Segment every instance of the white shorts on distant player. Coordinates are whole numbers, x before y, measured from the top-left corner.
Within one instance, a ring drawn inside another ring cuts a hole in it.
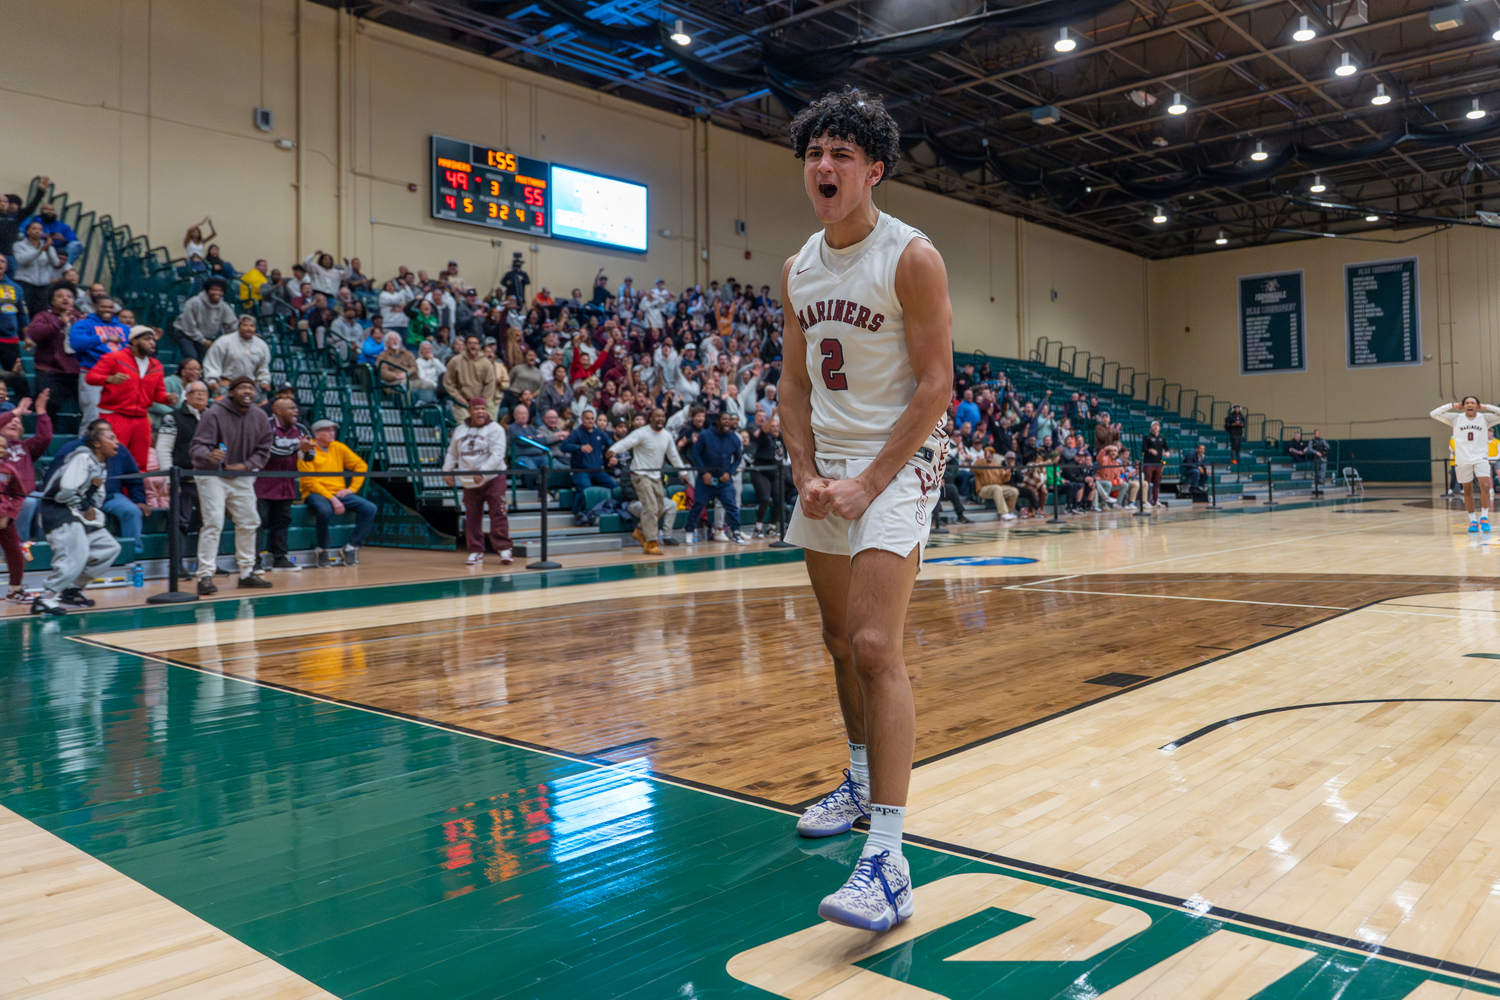
[[[786,537],[792,543],[813,551],[852,557],[862,551],[879,548],[905,558],[916,548],[924,548],[931,530],[931,517],[942,488],[942,466],[918,454],[905,465],[887,487],[874,499],[861,517],[849,520],[831,514],[821,520],[806,517],[799,502],[792,515]],[[818,474],[836,480],[856,477],[871,464],[869,459],[831,459],[817,458]],[[936,449],[925,447],[921,451],[930,454]]]
[[[1471,483],[1477,480],[1484,482],[1489,480],[1491,476],[1491,466],[1488,460],[1472,462],[1456,462],[1455,469],[1458,484],[1465,484]]]

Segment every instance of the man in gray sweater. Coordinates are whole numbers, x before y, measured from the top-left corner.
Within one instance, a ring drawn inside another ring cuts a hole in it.
[[[236,315],[232,307],[225,299],[225,283],[219,279],[211,279],[205,286],[204,290],[190,298],[184,305],[174,324],[174,338],[183,356],[202,361],[211,342],[226,333],[235,329],[237,325]]]
[[[273,434],[269,420],[262,409],[253,405],[257,386],[249,376],[239,376],[230,383],[227,395],[209,406],[201,415],[189,449],[194,470],[261,471],[270,458]],[[268,588],[273,585],[255,573],[257,531],[260,524],[253,477],[232,477],[204,476],[197,479],[202,525],[199,534],[197,575],[199,596],[209,596],[218,592],[213,577],[226,511],[234,524],[236,561],[241,588]]]
[[[52,554],[52,569],[44,583],[44,591],[33,601],[32,613],[60,615],[69,607],[91,608],[95,603],[81,592],[104,569],[113,564],[122,548],[106,529],[103,508],[107,463],[121,447],[109,423],[101,419],[90,422],[83,435],[83,445],[67,455],[50,473],[42,491],[39,512]]]

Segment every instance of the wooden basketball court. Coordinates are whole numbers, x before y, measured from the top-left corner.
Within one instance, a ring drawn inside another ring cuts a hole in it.
[[[1500,549],[1423,490],[1373,490],[1368,498],[1043,524],[981,525],[934,540],[913,599],[906,646],[918,703],[917,760],[907,830],[919,905],[915,919],[879,936],[818,921],[816,900],[842,883],[863,835],[801,841],[793,817],[836,780],[846,759],[830,671],[799,552],[714,545],[675,559],[311,590],[180,607],[103,609],[58,619],[1,618],[0,997],[889,998],[1451,998],[1500,994]]]

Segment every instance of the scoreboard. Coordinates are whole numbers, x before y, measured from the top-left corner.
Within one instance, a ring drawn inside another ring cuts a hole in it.
[[[431,138],[433,174],[432,217],[540,236],[549,236],[551,229],[551,200],[549,190],[549,163],[435,135]]]

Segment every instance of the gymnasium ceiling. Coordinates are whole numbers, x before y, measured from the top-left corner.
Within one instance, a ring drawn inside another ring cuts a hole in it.
[[[603,0],[323,0],[360,16],[639,102],[785,144],[786,102],[815,97],[823,87],[794,84],[816,73],[820,53],[904,31],[903,39],[934,39],[916,30],[958,21],[929,52],[856,58],[839,78],[884,94],[907,139],[900,180],[1153,258],[1322,236],[1403,239],[1445,224],[1475,224],[1479,210],[1500,210],[1499,0],[1343,0],[1328,6],[1304,0],[1041,0],[1020,13],[1050,26],[1018,29],[989,19],[1017,6],[961,0]],[[619,32],[681,18],[698,71],[671,56],[673,43],[612,40],[567,18],[570,9]],[[704,86],[720,69],[739,79],[759,74],[769,51],[784,58],[771,85]],[[1078,46],[1066,54],[1054,49],[1063,25]],[[803,74],[785,63],[786,53],[807,53]],[[1310,42],[1293,40],[1304,16],[1316,35]],[[1036,108],[1055,108],[1056,121],[1035,122]],[[1380,85],[1393,100],[1381,106],[1371,103]],[[1345,54],[1356,69],[1351,75],[1336,74]],[[1177,92],[1187,112],[1167,114]],[[1258,163],[1249,159],[1259,142],[1269,157]],[[1476,98],[1487,117],[1469,119]],[[1308,191],[1317,175],[1327,191]]]

